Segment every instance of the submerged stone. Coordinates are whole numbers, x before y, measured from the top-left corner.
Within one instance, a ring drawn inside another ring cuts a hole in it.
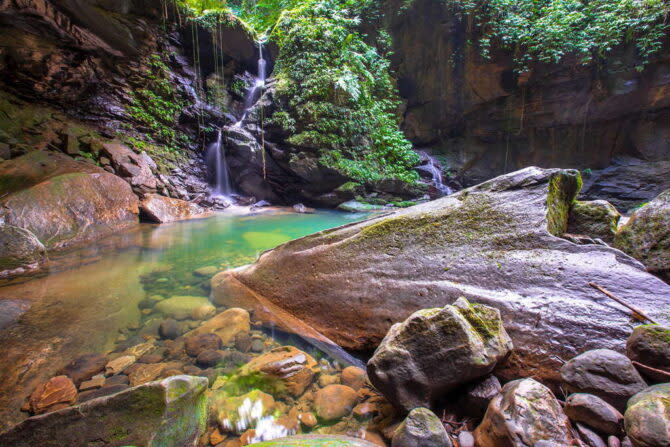
[[[92,445],[164,447],[195,447],[205,427],[205,390],[208,382],[205,378],[186,376],[175,376],[156,382],[152,382],[111,395],[90,400],[77,406],[29,418],[8,431],[0,435],[0,445],[7,447],[63,447],[88,447]]]
[[[36,236],[29,231],[15,226],[0,224],[0,278],[4,277],[8,277],[35,271],[40,269],[46,261],[46,250],[43,244],[38,240]]]
[[[183,320],[191,317],[195,310],[203,306],[210,305],[208,298],[195,296],[173,296],[173,297],[157,302],[154,308],[154,310],[166,316],[171,317],[177,320]]]

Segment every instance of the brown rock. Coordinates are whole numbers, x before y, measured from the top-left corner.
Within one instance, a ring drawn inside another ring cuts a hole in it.
[[[129,374],[130,385],[134,387],[157,379],[165,368],[165,364],[157,363],[159,364],[137,364],[137,368],[135,368],[133,372]]]
[[[253,429],[249,429],[242,434],[239,441],[240,441],[240,445],[244,446],[248,445],[252,443],[256,435],[256,431]]]
[[[204,333],[199,335],[194,335],[185,337],[185,347],[186,353],[192,357],[197,357],[202,352],[206,350],[219,350],[222,346],[221,339],[215,333]]]
[[[584,424],[604,435],[613,435],[618,436],[623,433],[623,425],[624,417],[618,410],[597,396],[583,393],[576,393],[571,395],[566,399],[565,408],[565,412],[572,422]]]
[[[296,397],[301,395],[313,380],[317,363],[312,357],[292,346],[283,346],[272,350],[255,358],[241,368],[238,374],[240,377],[253,376],[260,378],[265,382],[264,386],[265,390],[276,395],[290,395]]]
[[[163,196],[156,194],[147,194],[141,202],[140,207],[141,217],[145,220],[157,223],[165,223],[182,220],[190,219],[204,214],[205,210],[196,204],[182,200]]]
[[[492,400],[482,422],[474,432],[476,443],[479,447],[498,447],[502,445],[517,446],[534,446],[539,441],[546,441],[562,446],[571,445],[572,438],[570,424],[562,409],[560,404],[550,390],[538,382],[532,379],[523,379],[510,382],[503,387],[502,392]]]
[[[129,355],[125,355],[109,361],[105,367],[105,374],[109,376],[119,374],[132,365],[136,362],[136,357]]]
[[[367,430],[365,430],[361,436],[361,438],[371,443],[381,447],[387,447],[387,445],[382,436],[375,432]]]
[[[235,342],[237,335],[243,333],[248,333],[250,330],[250,319],[249,312],[243,309],[233,308],[225,311],[219,314],[207,321],[202,325],[186,334],[187,336],[198,335],[208,333],[213,333],[219,336],[225,346],[232,346]]]
[[[317,425],[317,420],[313,413],[309,412],[305,413],[300,413],[298,416],[299,421],[300,419],[301,424],[307,428],[312,428]]]
[[[55,410],[73,404],[77,399],[77,390],[71,379],[66,376],[62,375],[51,378],[49,381],[38,386],[29,397],[30,408],[32,413],[39,414]]]
[[[82,382],[79,387],[79,391],[85,391],[100,388],[104,386],[106,380],[103,375],[99,375],[94,377],[89,380]]]
[[[151,171],[151,163],[148,158],[136,153],[126,146],[117,142],[107,143],[102,145],[101,155],[106,156],[110,161],[110,163],[117,175],[121,176],[129,182],[133,187],[142,187],[147,190],[151,191],[155,191],[158,182]]]
[[[366,379],[366,371],[360,367],[350,366],[343,369],[341,373],[341,380],[342,384],[346,385],[356,390],[360,389],[365,383]]]
[[[342,385],[331,385],[319,390],[316,394],[314,402],[316,412],[318,417],[326,421],[331,421],[339,419],[351,413],[357,399],[357,393],[350,387]]]
[[[81,384],[82,382],[91,378],[97,374],[104,371],[108,360],[103,354],[91,353],[82,356],[76,359],[63,368],[63,369],[60,373],[71,378],[75,385]]]
[[[214,428],[214,430],[210,433],[209,437],[209,441],[211,445],[216,445],[226,440],[226,436],[222,434],[218,428]]]
[[[338,375],[333,375],[321,374],[318,379],[318,383],[320,387],[325,387],[329,385],[336,384],[340,382],[340,377],[336,376]]]

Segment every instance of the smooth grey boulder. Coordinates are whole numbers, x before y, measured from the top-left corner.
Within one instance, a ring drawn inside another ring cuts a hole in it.
[[[411,315],[407,320],[392,327],[367,364],[368,377],[373,385],[396,407],[406,412],[419,407],[433,408],[446,393],[459,385],[489,374],[497,364],[509,354],[512,348],[512,343],[502,324],[499,311],[491,307],[469,303],[466,299],[460,298],[454,304],[440,308],[420,310]]]
[[[392,439],[391,447],[452,447],[452,442],[441,421],[433,412],[426,408],[414,408],[407,416],[404,420],[398,427],[395,432]]]
[[[400,322],[419,309],[442,307],[461,297],[499,309],[516,348],[509,361],[496,374],[504,380],[531,375],[558,382],[561,363],[589,349],[608,348],[622,351],[633,326],[630,311],[587,285],[592,281],[644,310],[664,324],[668,321],[670,286],[651,274],[637,261],[613,248],[596,245],[577,245],[559,237],[567,228],[567,211],[579,188],[579,173],[569,170],[529,168],[505,175],[444,198],[292,241],[264,253],[255,264],[217,274],[212,280],[213,298],[217,304],[263,311],[269,304],[287,312],[342,347],[357,351],[373,351],[394,323]],[[295,325],[283,325],[285,330],[296,331]]]
[[[535,447],[540,442],[550,445],[564,446],[571,445],[572,438],[570,424],[559,403],[552,392],[547,387],[532,379],[522,379],[507,383],[503,388],[501,393],[492,400],[482,422],[474,432],[477,447],[498,447],[502,446],[517,447]]]
[[[624,417],[625,431],[635,447],[670,447],[670,383],[652,386],[637,394],[629,400]]]
[[[581,423],[591,428],[604,435],[621,436],[623,427],[623,415],[615,408],[600,398],[594,395],[583,393],[573,393],[567,399],[565,405],[565,412],[571,421],[577,423]]]
[[[10,225],[0,224],[0,278],[13,276],[38,270],[46,261],[46,250],[44,246],[33,233],[25,229]]]
[[[561,368],[560,373],[562,378],[570,392],[592,394],[600,397],[620,411],[624,411],[629,398],[647,387],[646,383],[628,358],[624,355],[608,349],[599,349],[586,352],[572,359]]]
[[[151,447],[194,447],[204,430],[205,419],[207,379],[202,377],[184,376],[174,376],[160,381],[147,383],[113,395],[93,399],[76,406],[29,418],[4,433],[0,434],[0,444],[4,447],[87,447],[98,445],[117,447],[133,445]]]
[[[626,224],[620,229],[615,238],[614,243],[615,247],[620,249],[643,263],[649,271],[663,277],[666,281],[670,281],[670,190],[666,190],[646,205],[634,212]]]
[[[568,232],[574,234],[585,235],[594,238],[598,238],[608,243],[612,242],[617,231],[618,223],[621,216],[614,206],[605,200],[597,200],[593,201],[576,201],[571,208],[569,218]]]
[[[654,380],[663,382],[667,381],[670,376],[670,328],[659,325],[641,325],[636,328],[628,339],[626,347],[626,351],[627,355],[630,359],[648,367],[658,370],[665,371],[668,375],[656,373],[648,368],[642,369],[642,373]]]

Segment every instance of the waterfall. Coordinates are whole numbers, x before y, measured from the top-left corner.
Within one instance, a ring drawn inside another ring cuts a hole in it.
[[[252,107],[260,98],[266,82],[266,61],[263,55],[263,43],[259,41],[258,43],[259,51],[259,57],[257,63],[257,76],[255,77],[251,86],[247,91],[245,96],[242,116],[240,118],[234,125],[236,127],[241,127],[249,111]]]
[[[222,142],[222,130],[219,128],[216,142],[209,147],[208,152],[208,159],[214,164],[215,178],[216,182],[212,194],[218,196],[223,196],[227,197],[231,195],[232,191],[227,163]]]
[[[421,154],[425,164],[420,165],[416,169],[429,173],[431,177],[431,183],[441,195],[451,195],[454,191],[450,187],[445,184],[441,166],[438,160],[434,157],[425,152],[421,152]]]

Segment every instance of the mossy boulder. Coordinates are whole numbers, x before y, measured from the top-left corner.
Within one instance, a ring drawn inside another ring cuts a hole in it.
[[[443,307],[461,296],[500,310],[504,324],[516,347],[510,362],[500,365],[499,378],[508,379],[535,374],[538,378],[559,380],[560,359],[568,359],[596,346],[622,350],[633,327],[630,312],[588,286],[592,280],[636,306],[650,311],[661,323],[670,319],[670,286],[647,272],[640,263],[619,251],[606,246],[577,245],[559,237],[567,226],[567,214],[580,184],[576,171],[529,168],[490,180],[447,197],[292,241],[262,254],[255,264],[218,274],[211,280],[215,303],[261,311],[271,303],[348,350],[369,352],[375,349],[393,324],[402,321],[419,309]]]
[[[637,210],[615,236],[614,245],[631,256],[641,261],[649,271],[657,274],[670,282],[670,190],[667,190],[646,205]]]
[[[572,206],[569,217],[568,232],[574,234],[585,235],[594,238],[598,238],[608,243],[612,242],[617,231],[618,225],[621,215],[612,204],[604,200],[598,200],[594,201],[577,201]]]
[[[232,395],[224,389],[220,389],[212,392],[208,402],[209,414],[210,419],[216,422],[222,431],[237,434],[241,434],[248,429],[255,428],[258,421],[262,418],[273,414],[275,410],[275,401],[272,396],[259,390],[254,390],[240,396]]]
[[[453,445],[449,436],[446,431],[442,422],[433,412],[426,408],[416,408],[409,413],[405,419],[396,430],[392,439],[392,447],[450,447]]]
[[[79,405],[27,419],[8,431],[0,435],[0,445],[16,447],[30,447],[38,445],[45,447],[60,447],[65,445],[73,447],[87,447],[98,444],[113,447],[129,446],[166,447],[194,447],[205,428],[207,378],[187,376],[174,376],[160,381],[152,382],[111,395],[90,400]]]
[[[191,317],[194,311],[202,307],[210,304],[209,299],[205,297],[193,296],[174,296],[167,299],[160,301],[154,306],[154,310],[166,316],[171,317],[177,320],[183,320]]]
[[[651,368],[661,370],[670,374],[670,328],[666,326],[656,325],[642,325],[635,328],[627,342],[627,356],[631,359]],[[667,381],[667,376],[660,376],[646,369],[642,372],[650,376],[653,380],[663,381]]]
[[[625,431],[635,447],[667,447],[670,443],[670,383],[652,386],[637,394],[629,400],[624,417]]]
[[[512,348],[512,342],[504,328],[498,311],[490,307],[470,303],[463,297],[453,304],[440,308],[417,311],[402,323],[393,325],[367,364],[368,375],[373,385],[379,390],[395,405],[406,412],[419,407],[433,408],[446,393],[458,386],[489,374],[497,364],[509,354]]]

